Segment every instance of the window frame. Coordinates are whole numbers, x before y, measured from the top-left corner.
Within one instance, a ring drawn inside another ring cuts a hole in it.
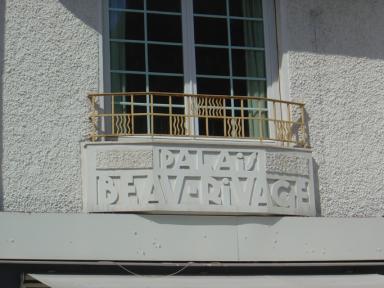
[[[262,0],[264,37],[264,44],[266,79],[266,84],[267,88],[266,95],[268,99],[282,99],[280,86],[279,63],[279,55],[277,39],[278,33],[276,9],[278,8],[278,1],[274,0]],[[183,65],[187,65],[191,69],[184,69],[184,93],[196,94],[197,90],[195,48],[193,21],[194,13],[186,13],[186,10],[193,9],[193,0],[181,0],[182,29]],[[102,0],[101,9],[101,17],[102,29],[100,45],[102,69],[100,69],[100,76],[104,92],[111,92],[111,78],[110,55],[109,14],[109,0]],[[101,107],[106,113],[110,113],[112,105],[110,98],[106,97],[103,103],[101,103]],[[111,129],[111,123],[104,121],[101,128],[108,133]],[[272,136],[274,132],[273,125],[269,125],[269,132]],[[272,113],[272,104],[268,102],[268,113]],[[194,128],[194,135],[199,136],[196,128],[197,124],[192,124]],[[278,114],[284,114],[284,111],[278,111]],[[140,135],[140,137],[146,137],[146,135]],[[239,141],[245,139],[235,139]]]

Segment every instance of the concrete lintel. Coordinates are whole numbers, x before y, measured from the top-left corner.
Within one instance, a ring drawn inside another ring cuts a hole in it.
[[[0,260],[56,260],[73,261],[77,260],[102,261],[222,261],[235,262],[242,261],[257,262],[262,261],[271,262],[282,261],[286,262],[303,261],[384,261],[384,218],[325,218],[303,217],[214,216],[160,215],[114,214],[38,214],[0,213]]]

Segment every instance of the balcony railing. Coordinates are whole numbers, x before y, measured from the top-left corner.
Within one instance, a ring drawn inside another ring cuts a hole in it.
[[[241,139],[255,139],[261,142],[265,141],[278,142],[283,144],[304,147],[308,147],[304,108],[304,104],[300,103],[259,97],[191,94],[154,92],[130,92],[128,93],[92,93],[88,95],[91,102],[91,112],[90,117],[92,124],[91,140],[96,141],[100,139],[115,139],[119,137],[136,135],[188,137],[196,138],[201,137],[217,137]]]

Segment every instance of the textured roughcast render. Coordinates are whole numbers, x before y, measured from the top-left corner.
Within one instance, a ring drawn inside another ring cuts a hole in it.
[[[384,67],[384,38],[380,37],[384,23],[384,1],[364,0],[317,1],[313,0],[289,0],[284,2],[288,11],[285,31],[288,31],[288,46],[285,50],[289,57],[288,81],[290,99],[304,102],[308,116],[310,140],[314,159],[318,168],[319,185],[321,204],[321,214],[325,216],[380,216],[384,215],[384,87],[383,75]]]
[[[70,212],[81,211],[82,207],[80,160],[80,142],[85,140],[89,131],[87,91],[99,90],[99,35],[96,31],[99,12],[98,1],[85,0],[79,1],[62,0],[58,1],[30,1],[16,0],[6,1],[5,18],[5,48],[3,106],[3,161],[2,170],[4,207],[4,211],[43,211]]]

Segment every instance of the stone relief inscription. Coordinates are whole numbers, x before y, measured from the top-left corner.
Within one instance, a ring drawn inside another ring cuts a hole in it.
[[[157,178],[163,183],[164,191],[171,191],[172,196],[168,198],[171,203],[178,205],[198,205],[227,207],[236,206],[266,206],[268,199],[266,196],[267,188],[263,169],[260,169],[264,157],[260,152],[256,151],[206,150],[193,150],[159,149],[157,154],[158,158],[156,162]]]
[[[256,213],[297,214],[304,215],[309,214],[312,207],[311,188],[309,177],[301,176],[266,174],[266,153],[262,150],[245,150],[189,148],[173,148],[154,147],[151,169],[119,170],[109,170],[97,171],[96,180],[96,205],[100,211],[148,211],[201,212]]]

